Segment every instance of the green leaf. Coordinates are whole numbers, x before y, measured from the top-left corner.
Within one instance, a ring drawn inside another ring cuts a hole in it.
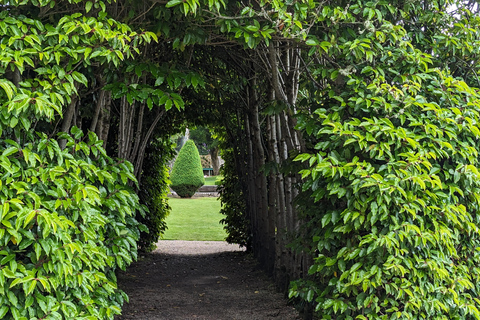
[[[37,214],[35,210],[31,210],[25,218],[24,225],[23,223],[24,227],[25,228],[36,215]]]
[[[330,222],[332,217],[332,213],[328,213],[324,215],[321,221],[322,223],[322,227],[324,227]]]
[[[314,292],[313,290],[309,290],[307,293],[306,301],[307,300],[309,302],[311,302],[313,300],[314,296]]]
[[[25,308],[29,308],[34,302],[34,297],[30,295],[30,297],[29,295],[26,299],[25,305]]]
[[[7,96],[10,101],[13,97],[14,92],[12,88],[14,88],[14,85],[9,81],[4,79],[0,79],[0,87],[2,87],[7,95]]]
[[[14,292],[12,291],[8,291],[7,295],[8,297],[8,299],[12,305],[16,307],[18,304],[18,300]]]
[[[37,284],[37,280],[33,279],[30,283],[28,287],[28,289],[26,293],[26,295],[30,295],[35,289]]]
[[[199,82],[198,81],[198,76],[194,74],[193,76],[192,74],[191,82],[194,88],[196,88],[197,87]]]
[[[359,269],[363,264],[364,263],[359,262],[355,263],[352,267],[351,266],[350,273],[352,273]]]
[[[165,108],[167,111],[171,109],[172,108],[172,104],[173,104],[171,99],[167,100],[165,104]]]
[[[295,157],[294,161],[301,161],[303,162],[310,159],[312,156],[309,154],[303,153],[305,154],[301,154]]]
[[[164,6],[167,8],[169,8],[177,5],[183,3],[183,0],[171,0]]]
[[[159,85],[163,84],[163,83],[165,79],[163,76],[161,76],[157,78],[155,82],[155,86],[159,86]]]
[[[13,147],[10,147],[4,150],[2,154],[3,156],[7,157],[19,151],[18,150],[18,149],[19,148],[11,146]]]
[[[14,287],[16,284],[24,282],[23,281],[23,279],[21,278],[16,278],[18,279],[14,279],[14,282],[13,280],[9,287],[10,288]]]
[[[7,278],[16,278],[15,273],[13,272],[8,268],[4,268],[3,271],[4,276]]]
[[[85,3],[85,9],[87,13],[90,11],[93,5],[94,4],[90,1],[87,1],[86,5]]]
[[[83,74],[76,71],[75,70],[72,74],[72,76],[75,80],[76,81],[81,83],[85,85],[86,86],[88,86],[88,82],[87,78]]]
[[[4,305],[5,306],[0,306],[0,319],[4,319],[3,318],[7,313],[9,311],[9,307]]]
[[[15,128],[18,123],[18,121],[19,121],[17,117],[13,116],[10,119],[10,124],[9,124],[11,128]]]

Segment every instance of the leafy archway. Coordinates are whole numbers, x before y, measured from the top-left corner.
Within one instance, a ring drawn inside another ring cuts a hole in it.
[[[93,1],[14,0],[0,2],[0,96],[2,202],[0,237],[0,315],[9,318],[110,318],[119,311],[124,297],[115,287],[115,269],[125,267],[135,256],[141,227],[133,217],[141,218],[134,181],[138,181],[141,196],[154,214],[142,218],[153,234],[141,236],[141,245],[147,249],[155,241],[168,205],[163,201],[166,184],[165,164],[173,152],[167,138],[189,122],[210,125],[222,142],[225,181],[221,195],[230,238],[251,248],[262,265],[285,290],[293,279],[290,295],[309,303],[321,317],[342,319],[441,318],[479,318],[477,290],[478,204],[478,72],[478,5],[470,1],[323,2],[307,1],[290,2],[180,1]],[[160,162],[158,179],[142,179],[153,162]]]

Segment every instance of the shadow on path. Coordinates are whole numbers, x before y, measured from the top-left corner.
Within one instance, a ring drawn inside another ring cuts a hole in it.
[[[119,287],[125,291],[130,298],[130,303],[124,305],[122,316],[116,317],[117,320],[133,319],[138,320],[191,320],[258,320],[269,319],[290,320],[299,319],[294,309],[288,305],[282,294],[276,292],[270,279],[257,268],[256,263],[237,246],[222,242],[196,241],[160,241],[156,250],[130,266],[126,272],[121,272],[118,277]]]

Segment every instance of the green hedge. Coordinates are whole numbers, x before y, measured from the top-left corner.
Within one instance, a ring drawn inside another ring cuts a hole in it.
[[[139,192],[140,203],[144,205],[149,209],[145,215],[137,214],[137,220],[148,228],[148,232],[141,232],[138,244],[140,250],[146,252],[154,250],[157,242],[167,227],[165,221],[165,219],[171,211],[168,201],[169,186],[170,182],[169,177],[169,168],[166,164],[174,157],[174,146],[169,139],[156,139],[151,142],[146,151],[146,155],[143,164],[142,175]]]
[[[305,218],[306,249],[313,253],[314,262],[309,270],[310,277],[292,284],[290,295],[314,304],[318,316],[322,319],[350,320],[425,319],[480,319],[480,229],[480,170],[479,155],[480,91],[432,66],[431,56],[413,48],[407,41],[392,41],[373,46],[377,64],[345,74],[344,87],[326,90],[325,97],[332,97],[311,105],[312,112],[298,117],[298,128],[304,130],[313,151],[296,157],[309,167],[301,172],[304,179],[303,192],[310,196],[310,201],[299,202]],[[395,39],[407,39],[406,32],[400,27],[387,24],[383,28]],[[349,44],[341,38],[331,49],[331,54],[339,59]],[[345,66],[357,65],[363,58],[348,54],[343,62]]]
[[[134,218],[135,210],[140,209],[138,198],[128,184],[129,180],[134,181],[131,164],[124,161],[115,161],[108,157],[94,134],[90,133],[87,142],[83,142],[83,134],[77,127],[71,130],[74,138],[62,133],[61,139],[67,139],[67,147],[62,150],[56,141],[42,134],[19,143],[6,139],[1,139],[0,172],[2,179],[0,197],[0,319],[113,319],[114,314],[119,314],[126,295],[117,288],[115,272],[118,268],[123,269],[136,258],[137,246],[136,241],[139,236],[138,222]]]
[[[171,173],[171,187],[181,198],[187,198],[192,197],[199,188],[205,184],[202,165],[198,150],[195,144],[192,140],[188,140],[179,152]]]
[[[220,212],[224,217],[221,221],[228,235],[226,239],[227,243],[234,243],[246,248],[249,252],[252,248],[252,240],[251,223],[247,216],[246,203],[245,195],[243,191],[241,183],[235,163],[235,151],[232,147],[225,149],[221,149],[221,155],[225,162],[220,168],[220,172],[222,177],[221,181],[221,185],[218,186],[219,198],[222,204]]]

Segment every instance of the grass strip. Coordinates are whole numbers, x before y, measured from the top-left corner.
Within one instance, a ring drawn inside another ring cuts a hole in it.
[[[220,201],[212,197],[205,197],[203,198],[193,198],[189,199],[175,198],[170,198],[169,203],[172,208],[170,215],[166,219],[167,226],[168,228],[161,239],[168,240],[181,240],[204,241],[224,241],[226,237],[226,233],[219,221],[224,217],[219,213],[220,209]]]
[[[205,185],[215,185],[215,183],[217,176],[209,176],[205,177]]]

